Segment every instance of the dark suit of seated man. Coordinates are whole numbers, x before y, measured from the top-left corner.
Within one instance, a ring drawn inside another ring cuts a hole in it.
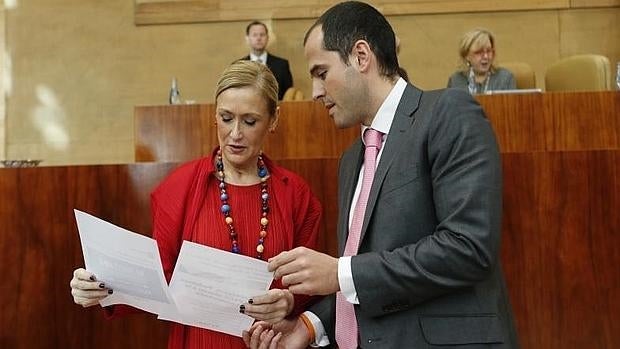
[[[274,75],[278,83],[279,87],[278,99],[282,100],[285,92],[293,85],[293,81],[289,66],[288,60],[278,57],[267,52],[266,48],[269,39],[267,26],[263,23],[258,21],[252,21],[246,28],[246,40],[251,49],[250,54],[242,58],[244,60],[258,61],[267,65]]]

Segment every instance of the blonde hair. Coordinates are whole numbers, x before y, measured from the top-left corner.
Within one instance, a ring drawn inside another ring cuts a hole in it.
[[[484,46],[488,43],[495,50],[495,39],[493,34],[489,30],[482,28],[476,28],[466,33],[465,33],[461,39],[459,47],[460,63],[461,66],[466,72],[469,68],[467,57],[472,47],[480,47]],[[491,67],[491,71],[496,70],[492,62]]]
[[[278,99],[278,83],[272,72],[263,64],[246,60],[240,60],[233,63],[223,71],[216,85],[215,100],[223,92],[232,88],[253,87],[257,88],[262,95],[267,105],[267,109],[272,117],[276,114]]]

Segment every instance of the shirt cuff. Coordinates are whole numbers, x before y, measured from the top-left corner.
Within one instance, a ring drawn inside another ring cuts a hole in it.
[[[322,323],[320,319],[313,313],[309,311],[306,311],[302,314],[305,315],[311,323],[314,328],[315,332],[315,337],[314,342],[309,345],[312,347],[323,347],[329,345],[330,343],[329,339]]]
[[[351,256],[346,256],[344,257],[340,257],[338,261],[338,280],[340,288],[341,293],[349,303],[355,304],[359,304],[359,299],[355,287],[352,274],[351,267]]]

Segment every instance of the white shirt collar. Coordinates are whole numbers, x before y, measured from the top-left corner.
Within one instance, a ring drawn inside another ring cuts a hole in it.
[[[400,77],[397,82],[381,105],[372,121],[370,127],[384,134],[384,140],[390,129],[397,109],[407,84],[405,80]],[[361,129],[362,137],[364,132],[369,126],[362,125]]]
[[[267,51],[263,51],[263,53],[262,54],[258,56],[252,53],[250,53],[250,60],[252,61],[256,61],[259,59],[260,59],[262,63],[266,64],[267,62],[267,58],[268,54]]]

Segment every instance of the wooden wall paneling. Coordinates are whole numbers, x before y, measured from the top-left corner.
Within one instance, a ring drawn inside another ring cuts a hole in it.
[[[494,129],[502,153],[533,151],[544,151],[546,147],[545,140],[546,129],[543,114],[543,94],[534,93],[536,94],[526,94],[512,95],[508,94],[500,95],[484,95],[476,96],[476,98],[482,106]]]
[[[193,105],[156,106],[142,106],[134,108],[135,160],[139,162],[158,161],[182,161],[196,158],[209,153],[217,143],[217,137],[214,125],[215,108],[213,104],[195,104]]]
[[[570,8],[584,8],[605,7],[616,7],[620,6],[620,0],[570,0]]]
[[[62,348],[132,348],[136,347],[165,348],[167,339],[167,324],[143,313],[112,321],[105,320],[101,311],[96,309],[83,309],[73,303],[68,283],[75,268],[83,265],[79,236],[74,221],[73,208],[81,209],[129,229],[142,233],[150,233],[149,192],[175,165],[170,164],[126,165],[28,168],[20,169],[0,169],[0,232],[0,275],[4,276],[0,289],[0,304],[3,310],[0,315],[0,347],[17,349]]]
[[[551,151],[562,150],[609,149],[620,149],[620,93],[613,91],[606,91],[601,93],[587,92],[545,93],[544,118],[547,131],[546,135],[547,149]]]
[[[337,181],[338,165],[338,159],[333,158],[331,159],[290,159],[278,160],[278,164],[293,171],[306,179],[313,192],[321,202],[323,208],[322,225],[322,231],[320,237],[318,246],[320,250],[334,256],[338,256],[337,233],[336,234],[338,212],[337,193],[338,185]]]
[[[316,0],[312,1],[292,0],[285,1],[267,0],[256,2],[240,0],[135,0],[134,21],[137,25],[153,24],[186,23],[249,20],[258,18],[281,19],[317,18],[328,8],[336,2],[327,0]],[[371,3],[386,15],[424,14],[501,11],[532,10],[561,9],[569,8],[571,0],[509,0],[499,1],[477,0],[438,0],[434,1],[420,0],[399,1],[395,0],[376,0]],[[598,0],[597,5],[602,3],[609,0]]]
[[[355,127],[342,130],[336,128],[331,118],[322,104],[308,101],[298,101],[282,103],[279,125],[274,135],[269,136],[265,145],[265,152],[275,159],[316,158],[339,158],[342,152],[347,148],[360,136],[359,129]]]
[[[218,143],[214,123],[215,108],[213,104],[195,105],[136,107],[134,112],[135,128],[135,160],[139,162],[146,161],[185,161],[209,154]],[[355,128],[340,130],[335,127],[326,110],[318,103],[308,101],[282,102],[280,120],[275,133],[268,135],[264,149],[266,154],[273,159],[336,158],[359,136],[359,129]]]
[[[141,163],[143,164],[7,169],[0,169],[0,229],[0,275],[4,276],[0,289],[0,348],[25,349],[82,348],[166,348],[168,327],[166,322],[156,320],[155,315],[139,314],[105,321],[102,311],[95,307],[86,310],[73,303],[68,284],[74,269],[84,264],[73,212],[74,207],[88,212],[127,229],[147,235],[151,235],[150,192],[178,164],[172,163]],[[338,160],[334,158],[320,159],[281,160],[280,164],[305,178],[323,205],[324,211],[319,249],[333,255],[337,253],[336,236],[337,198],[336,177]]]
[[[503,154],[504,192],[504,207],[502,259],[522,347],[527,348],[617,348],[620,344],[620,324],[616,321],[620,310],[620,272],[617,267],[620,263],[620,234],[615,233],[620,223],[620,183],[618,179],[620,172],[620,150],[603,151],[540,152]]]

